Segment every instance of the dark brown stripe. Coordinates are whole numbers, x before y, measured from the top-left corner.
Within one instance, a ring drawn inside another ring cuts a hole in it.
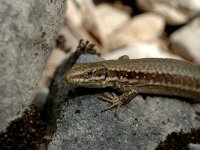
[[[120,76],[124,76],[122,77],[129,80],[137,79],[138,80],[144,80],[148,81],[153,80],[153,82],[164,83],[171,83],[169,84],[188,86],[194,88],[200,89],[200,81],[196,79],[186,76],[175,75],[169,74],[164,74],[152,73],[148,73],[138,72],[140,73],[132,72],[121,71],[111,70],[107,70],[107,74],[106,77],[111,77],[109,78],[116,77],[120,80]]]

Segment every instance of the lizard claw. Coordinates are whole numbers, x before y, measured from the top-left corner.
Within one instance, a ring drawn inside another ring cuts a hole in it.
[[[102,110],[101,112],[104,112],[110,110],[114,108],[116,108],[115,111],[115,115],[116,117],[119,112],[121,106],[128,103],[138,94],[137,91],[133,90],[132,91],[126,92],[119,96],[114,93],[105,93],[102,95],[98,97],[103,101],[107,102],[111,104],[108,108]]]
[[[115,93],[113,93],[111,94],[107,92],[98,97],[101,99],[101,100],[112,104],[112,103],[117,101],[118,97]]]
[[[114,93],[110,94],[111,93],[105,93],[99,97],[101,100],[107,102],[111,104],[109,107],[102,110],[100,111],[103,112],[104,112],[112,109],[116,107],[115,111],[115,115],[116,117],[119,113],[120,108],[123,104],[121,98],[120,100],[120,96],[118,96]]]
[[[115,116],[118,116],[120,108],[122,105],[120,101],[113,103],[112,105],[107,108],[106,108],[100,111],[103,112],[113,109],[115,107],[116,107],[115,112]]]

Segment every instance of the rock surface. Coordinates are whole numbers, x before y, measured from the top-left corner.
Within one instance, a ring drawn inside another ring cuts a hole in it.
[[[67,98],[68,93],[72,86],[66,83],[64,79],[64,73],[69,69],[70,59],[64,62],[57,71],[56,77],[51,87],[49,99],[51,103],[48,108],[52,110],[50,118],[56,117],[50,122],[55,125],[54,129],[56,129],[52,140],[48,147],[49,150],[60,149],[125,149],[144,150],[142,149],[150,150],[155,149],[161,140],[165,140],[166,136],[174,131],[180,132],[181,128],[184,132],[188,132],[193,126],[198,124],[198,121],[194,119],[194,112],[200,109],[200,104],[191,104],[184,101],[172,98],[162,97],[156,96],[152,97],[148,96],[146,98],[142,98],[142,96],[138,96],[128,104],[122,107],[118,117],[114,117],[114,110],[101,113],[99,112],[108,106],[106,102],[98,101],[98,93],[102,93],[102,90],[96,90],[96,95],[92,89],[82,89],[82,92],[88,94],[80,96],[80,89],[75,98]]]
[[[66,104],[63,106],[63,110],[61,114],[62,119],[58,120],[57,127],[53,140],[49,145],[49,149],[79,149],[80,147],[83,149],[129,149],[140,150],[145,149],[150,150],[155,149],[161,140],[164,140],[166,136],[174,131],[180,131],[182,128],[186,133],[192,126],[193,121],[192,116],[194,112],[194,107],[190,107],[189,104],[184,103],[180,101],[173,99],[163,98],[157,97],[148,97],[145,101],[140,95],[133,100],[127,105],[121,108],[120,116],[114,117],[114,112],[107,111],[109,112],[100,113],[101,109],[107,107],[106,103],[99,101],[96,96],[88,95],[90,96],[83,96],[70,100],[68,105]]]
[[[198,0],[158,0],[137,0],[137,3],[139,7],[145,11],[150,12],[154,12],[159,14],[163,16],[168,24],[173,25],[177,25],[185,23],[190,19],[196,15],[198,15],[200,12],[200,1]]]
[[[44,0],[38,1],[22,1],[2,0],[0,3],[0,71],[0,75],[1,79],[0,84],[0,118],[1,122],[0,127],[0,131],[4,130],[8,124],[10,122],[14,119],[21,114],[25,107],[31,103],[35,94],[35,89],[41,74],[53,45],[58,29],[59,20],[65,9],[65,0],[51,1]]]
[[[200,17],[197,17],[190,23],[184,26],[176,31],[170,36],[170,40],[171,48],[174,52],[175,53],[185,58],[186,59],[197,63],[200,64],[200,41],[199,43],[200,35]]]

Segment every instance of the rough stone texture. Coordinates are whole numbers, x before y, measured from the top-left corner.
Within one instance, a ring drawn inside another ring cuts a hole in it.
[[[200,11],[200,1],[198,0],[137,0],[137,3],[140,8],[146,11],[154,12],[159,14],[163,16],[168,24],[175,25],[183,24],[184,23],[188,21],[188,20],[196,15],[198,15]]]
[[[58,30],[58,26],[60,18],[64,12],[65,8],[65,0],[49,1],[45,0],[35,1],[24,1],[18,0],[14,1],[10,0],[1,0],[0,3],[0,75],[1,79],[0,84],[0,118],[1,122],[0,127],[1,132],[8,124],[12,120],[18,116],[24,109],[28,105],[32,102],[35,92],[35,88],[37,84],[50,52],[52,48],[54,42],[55,36]]]
[[[194,119],[194,112],[200,109],[200,104],[191,104],[184,101],[172,98],[162,97],[152,97],[148,96],[144,99],[140,95],[138,96],[128,104],[122,107],[118,117],[114,117],[114,111],[108,111],[103,113],[99,113],[103,108],[107,107],[107,103],[97,99],[98,93],[104,92],[101,90],[96,90],[96,95],[92,89],[87,89],[83,88],[82,92],[87,95],[78,96],[81,90],[75,94],[76,98],[67,98],[70,86],[64,79],[64,73],[69,69],[70,59],[62,64],[58,70],[54,81],[51,86],[49,99],[51,103],[48,108],[52,110],[50,118],[56,117],[52,121],[56,127],[52,142],[48,146],[48,150],[73,149],[119,149],[150,150],[154,149],[158,145],[160,141],[165,139],[167,135],[174,131],[180,131],[182,128],[184,132],[188,132],[193,126],[198,124],[199,122]]]
[[[100,113],[100,110],[107,107],[106,103],[102,102],[97,99],[97,95],[93,96],[89,95],[90,96],[84,96],[69,100],[68,105],[66,103],[63,107],[64,109],[61,114],[62,118],[58,121],[57,125],[57,129],[54,136],[53,140],[50,144],[48,148],[53,150],[58,149],[106,149],[119,149],[150,150],[155,149],[161,140],[164,140],[167,135],[174,131],[179,132],[182,128],[184,132],[189,131],[192,126],[194,110],[194,107],[190,107],[190,105],[174,99],[150,97],[144,100],[141,96],[138,96],[127,105],[121,108],[120,116],[115,117],[113,111],[103,112],[105,113]]]
[[[184,26],[176,31],[170,36],[170,40],[171,48],[174,52],[175,53],[191,61],[193,61],[199,64],[200,64],[200,39],[200,17],[197,17],[190,23]]]

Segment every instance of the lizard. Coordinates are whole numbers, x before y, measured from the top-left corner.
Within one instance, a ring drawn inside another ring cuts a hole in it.
[[[121,106],[128,103],[133,99],[139,94],[155,94],[169,96],[174,96],[183,97],[188,99],[192,102],[196,102],[200,103],[200,70],[199,66],[194,65],[186,61],[167,58],[151,58],[131,59],[127,56],[123,56],[116,60],[107,60],[98,62],[86,63],[80,63],[74,64],[72,68],[66,73],[65,78],[68,83],[79,86],[93,88],[104,88],[109,87],[117,90],[123,93],[121,95],[117,95],[113,92],[114,93],[105,93],[99,97],[102,100],[107,102],[111,104],[110,106],[102,111],[106,111],[112,109],[116,107],[117,112]]]

